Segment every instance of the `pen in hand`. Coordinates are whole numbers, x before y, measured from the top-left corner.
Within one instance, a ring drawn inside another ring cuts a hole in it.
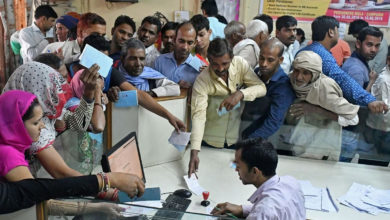
[[[226,215],[234,219],[239,219],[237,217],[230,213],[225,213]],[[216,207],[213,208],[217,210],[217,211],[221,211],[221,209],[216,206]]]

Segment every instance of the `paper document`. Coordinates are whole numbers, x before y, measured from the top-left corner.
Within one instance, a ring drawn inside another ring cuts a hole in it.
[[[225,107],[222,107],[222,108],[220,111],[218,107],[217,109],[217,113],[220,117],[228,113],[230,111],[227,111]],[[240,102],[238,102],[233,108],[231,111],[232,111],[240,107]]]
[[[182,132],[180,131],[179,133],[174,130],[171,135],[168,141],[177,148],[179,152],[183,152],[184,151],[186,147],[189,142],[191,133],[189,132]]]
[[[198,180],[195,175],[196,174],[192,174],[190,178],[188,178],[188,175],[185,175],[184,178],[189,189],[195,194],[199,196],[205,191],[205,189],[199,185]]]
[[[338,208],[334,202],[328,189],[329,188],[318,188],[313,186],[310,181],[304,180],[299,180],[300,185],[305,198],[305,208],[307,209],[320,211],[327,212],[338,212]]]
[[[161,200],[155,200],[153,201],[138,201],[130,202],[126,202],[126,204],[134,205],[147,206],[147,207],[162,208],[163,206]]]
[[[353,183],[346,194],[342,196],[338,199],[340,203],[361,212],[365,212],[373,215],[377,215],[382,212],[385,213],[390,213],[390,190],[379,190],[369,185],[364,185],[356,183]]]
[[[194,59],[196,58],[192,58],[190,62],[188,64],[195,69],[195,70],[200,71],[201,65],[202,67],[202,63],[198,58]]]
[[[136,106],[138,105],[138,101],[137,92],[136,90],[130,90],[128,91],[123,91],[119,92],[119,99],[116,103],[115,101],[115,107],[129,107]]]
[[[95,64],[98,64],[100,68],[98,72],[102,77],[106,78],[111,70],[113,63],[113,59],[98,50],[91,46],[87,44],[84,49],[80,56],[80,64],[88,68]]]

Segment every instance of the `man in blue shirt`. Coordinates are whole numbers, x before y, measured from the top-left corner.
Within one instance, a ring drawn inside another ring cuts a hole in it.
[[[334,17],[326,16],[320,16],[315,19],[312,24],[312,37],[313,43],[301,50],[309,50],[318,54],[322,59],[323,66],[322,64],[323,73],[337,82],[342,89],[344,97],[351,103],[366,106],[374,113],[381,113],[388,110],[388,106],[382,101],[377,101],[371,94],[367,92],[354,80],[338,66],[334,58],[330,52],[330,49],[337,44],[339,36],[338,30],[339,22]]]
[[[194,83],[196,78],[199,74],[199,70],[202,65],[202,63],[199,58],[196,57],[190,54],[196,44],[197,33],[194,27],[191,22],[186,22],[179,24],[176,30],[175,42],[174,47],[174,52],[169,53],[161,55],[158,57],[155,63],[155,69],[164,75],[169,79],[179,84],[181,88],[190,88]]]
[[[260,137],[266,139],[277,131],[282,124],[286,112],[295,99],[295,94],[291,86],[289,78],[280,66],[283,62],[283,56],[284,44],[275,38],[266,41],[260,46],[259,69],[259,78],[266,84],[267,92],[265,97],[259,98],[252,102],[247,102],[244,111],[243,116],[247,115],[249,116],[253,114],[260,115],[260,118],[255,121],[246,129],[244,131],[242,135],[244,139],[249,138],[256,138]]]
[[[368,62],[369,67],[377,73],[379,74],[386,65],[386,59],[388,52],[388,44],[385,38],[382,38],[381,44],[379,50],[377,54],[373,59]],[[353,36],[353,37],[357,39],[360,31],[364,28],[370,25],[366,21],[359,19],[357,19],[350,23],[348,31],[348,34]]]
[[[370,93],[371,88],[375,81],[377,77],[377,75],[374,70],[370,70],[368,63],[368,61],[374,59],[378,52],[380,47],[383,36],[383,33],[376,27],[369,26],[362,29],[359,33],[356,43],[356,50],[352,54],[350,58],[343,64],[342,69],[346,72],[363,88]]]
[[[202,12],[204,16],[206,16],[209,21],[210,28],[212,31],[210,36],[210,40],[211,42],[215,37],[225,38],[224,29],[226,26],[226,24],[219,22],[219,21],[216,17],[218,14],[218,9],[215,0],[206,0],[202,2],[201,7]]]

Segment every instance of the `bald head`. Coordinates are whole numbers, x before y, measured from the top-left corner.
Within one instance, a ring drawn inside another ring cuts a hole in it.
[[[226,26],[224,30],[225,38],[228,40],[232,47],[234,47],[237,43],[246,38],[245,33],[246,35],[246,29],[244,24],[238,21],[230,21]]]
[[[283,62],[283,54],[284,46],[282,42],[275,38],[273,38],[267,40],[262,43],[260,47],[259,64],[259,68],[261,75],[261,79],[265,82],[266,82],[276,73],[280,66]]]
[[[272,38],[263,42],[260,46],[261,51],[266,48],[270,49],[271,50],[277,49],[278,51],[277,55],[279,56],[277,57],[282,57],[284,50],[284,45],[281,41],[276,38]]]

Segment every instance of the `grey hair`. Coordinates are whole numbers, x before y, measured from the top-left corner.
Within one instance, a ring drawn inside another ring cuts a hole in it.
[[[141,49],[145,50],[145,47],[143,43],[139,40],[135,38],[131,38],[122,46],[121,51],[121,55],[122,57],[126,57],[129,49],[132,48]]]
[[[268,34],[268,27],[266,23],[260,20],[259,20],[255,19],[257,20],[252,20],[248,23],[247,28],[247,34],[246,32],[247,37],[253,39],[257,36],[262,32],[266,34]]]
[[[224,29],[224,33],[226,38],[232,37],[233,33],[239,34],[243,36],[245,36],[246,29],[244,24],[238,21],[232,21],[228,23]]]

